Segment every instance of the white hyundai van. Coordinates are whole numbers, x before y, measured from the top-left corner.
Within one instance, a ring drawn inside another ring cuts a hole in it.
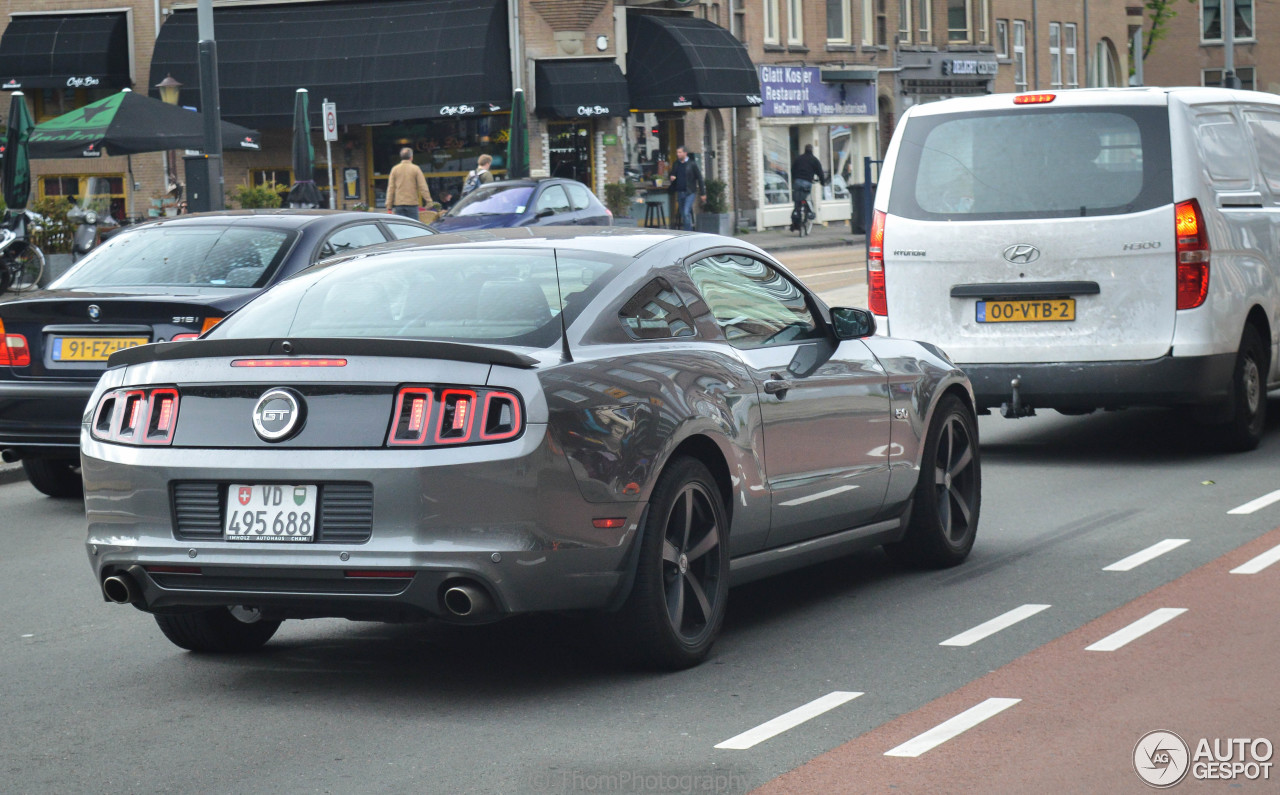
[[[1280,96],[1209,88],[1092,89],[957,99],[912,107],[901,119],[886,155],[870,234],[869,303],[883,333],[934,342],[970,375],[980,408],[1001,407],[1004,416],[1025,416],[1043,407],[1069,414],[1140,405],[1191,406],[1229,449],[1252,449],[1265,428],[1266,392],[1280,383]]]

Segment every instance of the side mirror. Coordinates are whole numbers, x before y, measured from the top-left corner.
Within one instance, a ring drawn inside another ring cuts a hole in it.
[[[549,208],[545,208],[540,210],[535,214],[535,218],[540,219],[549,217],[555,214],[553,209]]]
[[[873,315],[865,309],[839,307],[830,309],[833,329],[837,338],[841,340],[854,340],[874,335],[876,331],[876,323]]]

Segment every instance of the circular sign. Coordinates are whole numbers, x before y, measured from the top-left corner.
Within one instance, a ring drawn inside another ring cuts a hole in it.
[[[331,133],[335,133],[337,128],[336,119],[336,113],[331,110],[325,112],[324,117],[324,127],[326,132]]]
[[[1189,766],[1189,748],[1178,734],[1167,731],[1153,731],[1144,735],[1135,746],[1133,754],[1133,763],[1135,771],[1146,784],[1156,788],[1167,788],[1179,783],[1186,776]]]
[[[256,403],[252,418],[253,425],[259,437],[268,442],[284,441],[301,428],[304,410],[304,404],[300,395],[292,390],[283,388],[275,388],[263,394]]]

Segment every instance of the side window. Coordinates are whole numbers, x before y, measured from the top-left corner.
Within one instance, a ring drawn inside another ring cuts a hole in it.
[[[573,210],[583,210],[589,208],[591,203],[590,198],[590,193],[585,186],[578,183],[569,184],[568,187]]]
[[[682,299],[665,279],[658,278],[651,281],[623,306],[619,313],[619,318],[624,328],[633,339],[639,340],[662,339],[695,336],[694,323]]]
[[[397,240],[414,238],[425,236],[432,234],[431,230],[422,227],[404,223],[387,223],[387,227],[390,231],[393,238]]]
[[[821,336],[804,294],[796,285],[766,263],[746,256],[719,255],[698,260],[688,267],[692,279],[730,343],[744,349],[792,343]]]
[[[1198,114],[1196,130],[1207,171],[1215,188],[1224,189],[1248,190],[1253,187],[1250,158],[1242,155],[1249,150],[1243,133],[1233,116],[1225,111]]]
[[[555,214],[570,212],[569,200],[560,184],[554,184],[546,187],[539,196],[535,208],[535,214],[548,210]]]
[[[1248,111],[1245,116],[1254,145],[1254,149],[1258,156],[1262,174],[1273,193],[1280,197],[1280,112]]]
[[[326,257],[344,253],[354,249],[385,242],[386,238],[375,223],[363,223],[341,229],[332,234],[321,247],[320,257]]]

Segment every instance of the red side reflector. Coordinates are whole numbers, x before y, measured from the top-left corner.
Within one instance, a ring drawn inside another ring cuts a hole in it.
[[[143,568],[149,573],[180,574],[201,575],[202,571],[200,567],[188,566],[152,565],[148,565]]]
[[[375,578],[398,579],[412,579],[416,573],[412,571],[376,570],[349,570],[344,572],[344,576],[350,578]]]
[[[1051,93],[1037,93],[1033,94],[1024,94],[1015,96],[1013,101],[1015,105],[1040,104],[1050,103],[1056,99],[1056,95]]]
[[[342,358],[255,358],[253,359],[234,359],[230,366],[237,367],[345,367],[348,359]]]
[[[625,518],[598,518],[592,520],[593,526],[598,529],[615,529],[623,527],[625,523]]]

